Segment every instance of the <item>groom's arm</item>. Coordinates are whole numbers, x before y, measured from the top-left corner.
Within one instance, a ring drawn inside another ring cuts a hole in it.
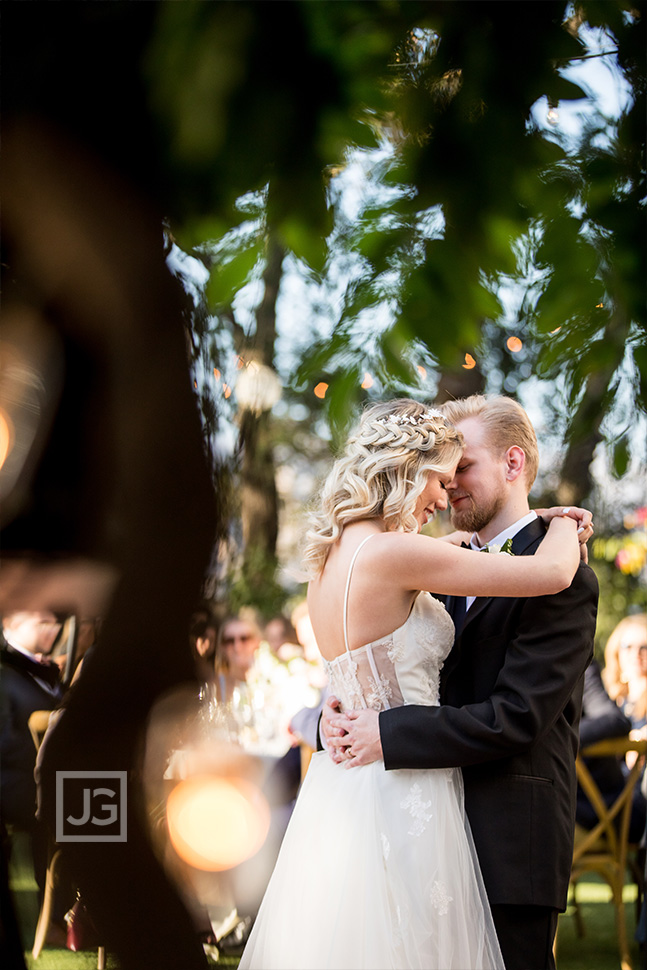
[[[515,636],[507,646],[505,659],[492,693],[486,700],[461,707],[427,707],[412,705],[382,712],[378,718],[385,768],[434,768],[470,765],[510,756],[524,751],[552,727],[563,711],[592,657],[599,588],[594,573],[587,567],[580,567],[571,586],[558,594],[526,599],[522,605]]]

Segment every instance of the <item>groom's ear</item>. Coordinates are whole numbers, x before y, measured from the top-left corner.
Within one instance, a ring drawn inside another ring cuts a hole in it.
[[[525,467],[526,457],[524,450],[518,446],[512,446],[507,451],[505,455],[506,467],[506,479],[511,482],[517,481],[523,475]]]

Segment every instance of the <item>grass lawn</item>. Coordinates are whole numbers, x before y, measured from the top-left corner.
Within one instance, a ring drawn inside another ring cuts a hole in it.
[[[557,958],[557,970],[619,970],[620,965],[615,928],[615,917],[608,886],[591,875],[579,883],[578,894],[586,934],[580,939],[577,935],[571,906],[560,918],[558,933]],[[17,845],[11,869],[11,884],[22,930],[26,952],[25,959],[28,970],[95,970],[97,963],[96,951],[75,952],[45,946],[38,959],[33,961],[31,949],[37,918],[36,886],[21,845]],[[636,891],[634,886],[626,886],[624,895],[628,938],[632,946],[633,970],[644,970],[646,963],[633,939],[635,930],[635,907]],[[237,968],[238,959],[223,957],[212,966]],[[114,956],[107,953],[106,970],[119,970],[119,965]]]
[[[560,915],[557,940],[557,970],[619,970],[620,962],[615,923],[615,911],[611,901],[611,889],[594,874],[590,874],[578,884],[578,899],[584,925],[584,937],[577,937],[573,908],[570,904],[565,914]],[[641,954],[634,937],[636,926],[636,902],[637,891],[635,885],[625,885],[623,897],[625,904],[625,918],[632,962],[634,970],[643,970],[647,965],[645,954]]]

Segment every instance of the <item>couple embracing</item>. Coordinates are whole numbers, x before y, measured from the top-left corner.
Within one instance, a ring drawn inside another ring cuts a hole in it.
[[[582,559],[592,530],[590,513],[576,509],[529,510],[528,497],[539,463],[535,433],[525,411],[511,399],[474,397],[432,409],[408,400],[370,406],[327,479],[308,537],[305,560],[311,575],[308,596],[311,621],[330,679],[331,695],[320,726],[329,750],[314,755],[240,967],[268,970],[415,968],[422,970],[538,970],[554,966],[552,951],[558,912],[565,908],[572,849],[575,797],[575,762],[584,672],[592,656],[598,583]],[[450,502],[456,533],[438,540],[419,534],[427,519]]]

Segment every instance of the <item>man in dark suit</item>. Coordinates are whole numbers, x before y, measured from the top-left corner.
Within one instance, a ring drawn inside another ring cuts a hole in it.
[[[3,841],[7,839],[7,827],[28,833],[32,844],[35,874],[39,887],[43,888],[46,863],[46,845],[44,832],[36,819],[36,789],[34,770],[37,752],[28,724],[30,715],[37,710],[51,710],[58,705],[61,695],[58,667],[47,658],[61,626],[53,612],[13,611],[3,617],[0,645],[0,821]]]
[[[628,737],[632,727],[631,721],[610,697],[605,689],[599,666],[594,659],[586,670],[582,706],[582,714],[579,727],[580,749],[609,738]],[[584,760],[607,805],[611,806],[623,790],[626,779],[621,760],[613,755],[584,759]],[[647,804],[638,784],[634,790],[629,832],[629,842],[639,842],[645,830]],[[587,829],[591,829],[598,823],[598,816],[583,790],[578,785],[576,812],[576,822]]]
[[[386,769],[462,767],[465,787],[465,804],[507,970],[543,970],[554,967],[553,948],[558,912],[565,909],[572,856],[576,785],[575,768],[584,674],[592,656],[598,594],[596,577],[583,563],[569,588],[556,595],[526,598],[447,598],[446,605],[456,624],[456,641],[442,671],[440,707],[406,706],[380,713],[362,712],[350,722],[326,710],[323,730],[331,740],[346,727],[354,752],[362,738],[371,751],[355,764],[383,758]],[[537,471],[538,451],[534,430],[524,410],[512,399],[475,396],[443,406],[444,413],[463,433],[466,447],[455,478],[447,487],[454,526],[472,535],[472,547],[501,546],[510,538],[514,555],[533,555],[546,532],[544,522],[529,510],[528,495]]]

